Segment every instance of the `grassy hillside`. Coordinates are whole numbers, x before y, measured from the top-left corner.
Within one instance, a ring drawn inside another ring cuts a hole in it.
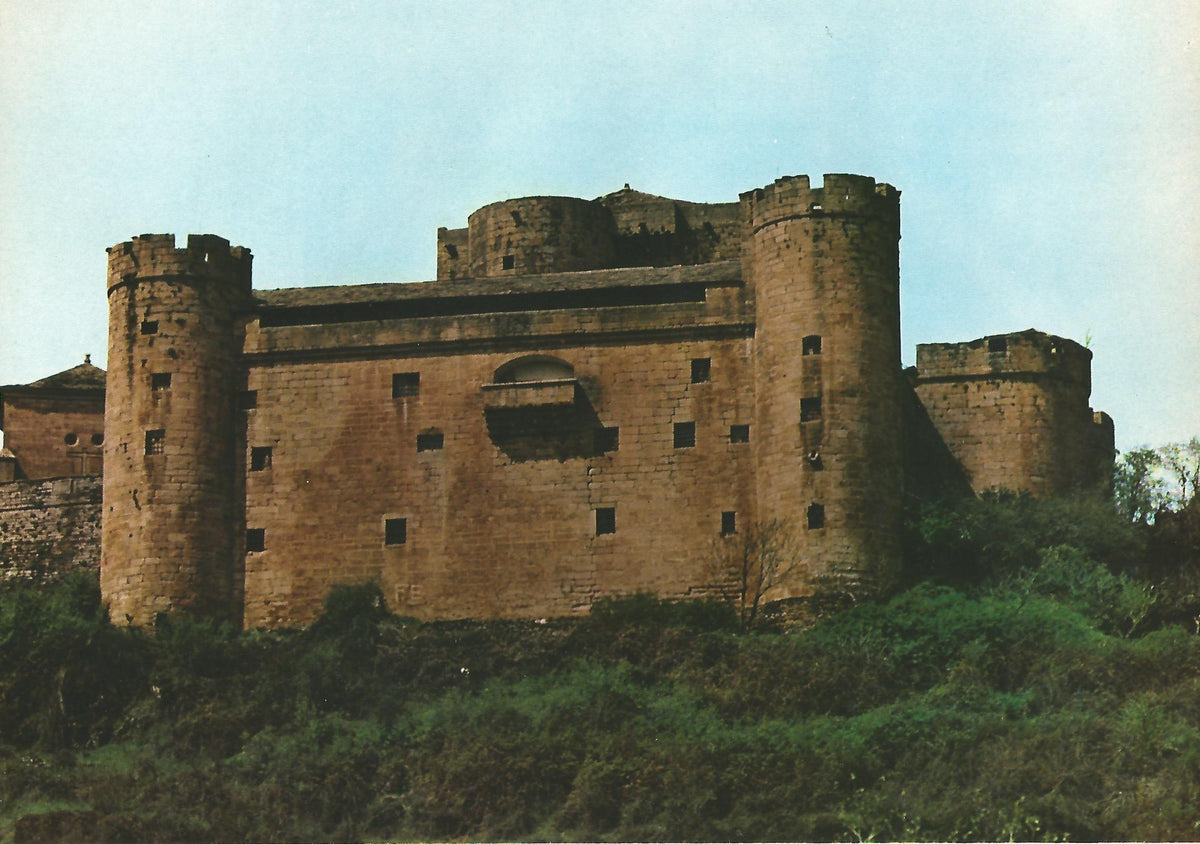
[[[928,512],[912,522],[912,585],[887,603],[858,605],[802,630],[741,630],[731,609],[720,604],[666,604],[644,596],[602,604],[580,622],[423,624],[391,616],[370,584],[334,592],[321,619],[306,631],[238,632],[166,617],[152,636],[107,624],[94,581],[78,577],[49,590],[9,585],[0,594],[0,838],[152,840],[553,839],[567,840],[1200,839],[1200,638],[1189,620],[1195,594],[1136,576],[1147,564],[1146,537],[1090,505],[1005,499]]]

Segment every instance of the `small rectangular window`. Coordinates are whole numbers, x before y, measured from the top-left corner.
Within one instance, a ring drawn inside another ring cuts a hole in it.
[[[802,356],[815,355],[820,355],[822,352],[822,339],[820,335],[809,335],[802,338]]]
[[[611,507],[603,507],[595,509],[595,532],[597,536],[611,534],[615,534],[615,508]]]
[[[711,374],[711,358],[697,358],[691,360],[691,383],[698,383],[709,382]]]
[[[809,397],[807,398],[802,398],[800,404],[801,422],[810,422],[820,420],[822,416],[821,397]]]
[[[252,447],[251,452],[250,471],[263,471],[270,468],[272,464],[272,447]]]
[[[988,351],[991,353],[1007,353],[1008,346],[1006,337],[993,337],[988,339]]]
[[[721,515],[721,536],[728,536],[736,533],[736,513],[733,511],[724,511]]]
[[[392,398],[411,397],[419,396],[420,379],[420,372],[406,372],[393,374],[392,385]]]
[[[153,373],[151,376],[151,386],[153,391],[164,391],[170,389],[172,380],[172,373]]]
[[[729,438],[731,443],[748,443],[750,440],[750,427],[748,424],[730,425]]]
[[[150,335],[157,334],[159,323],[155,320],[146,320],[141,323],[141,328],[140,330],[142,335]]]
[[[619,427],[606,427],[594,431],[594,447],[596,452],[603,453],[618,451],[619,447]]]
[[[242,393],[240,399],[240,406],[243,411],[255,410],[257,408],[258,398],[257,390],[247,390]]]
[[[689,448],[695,446],[695,422],[674,423],[674,435],[673,440],[675,448]]]
[[[389,518],[385,520],[385,545],[390,546],[404,545],[407,541],[407,518]]]
[[[444,434],[439,432],[428,432],[430,433],[418,434],[416,442],[418,452],[442,450],[444,446]]]
[[[163,454],[165,449],[165,429],[146,430],[145,437],[145,455],[152,455]]]
[[[807,508],[807,525],[808,529],[819,529],[825,527],[825,509],[823,505],[814,503]]]
[[[456,244],[445,243],[445,249],[450,259],[458,259],[458,252]]]
[[[515,266],[515,256],[510,254],[502,256],[502,269],[507,270],[512,270]]]
[[[265,529],[259,528],[246,529],[246,552],[261,552],[265,550]]]

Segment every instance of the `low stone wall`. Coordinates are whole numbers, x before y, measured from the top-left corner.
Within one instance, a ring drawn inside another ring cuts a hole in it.
[[[100,475],[17,481],[0,484],[0,579],[20,578],[53,579],[78,569],[97,570],[99,566],[102,481]]]

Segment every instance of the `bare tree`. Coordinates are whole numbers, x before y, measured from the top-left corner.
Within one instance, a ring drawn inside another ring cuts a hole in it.
[[[787,583],[796,572],[800,562],[799,548],[788,523],[780,518],[764,522],[755,522],[747,528],[719,539],[714,546],[714,558],[721,581],[729,584],[727,592],[735,604],[743,629],[755,625],[759,608],[768,592]]]

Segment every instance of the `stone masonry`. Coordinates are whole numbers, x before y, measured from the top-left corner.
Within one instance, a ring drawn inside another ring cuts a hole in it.
[[[465,229],[439,229],[436,282],[254,291],[249,251],[215,236],[144,235],[109,250],[110,349],[106,408],[101,582],[113,619],[148,625],[160,611],[183,611],[263,627],[311,621],[331,585],[375,580],[394,611],[425,618],[553,616],[584,612],[598,597],[649,591],[669,598],[726,591],[732,575],[715,562],[754,525],[779,519],[794,538],[804,571],[768,597],[801,599],[832,583],[860,594],[887,590],[899,568],[901,515],[907,499],[1001,486],[1047,494],[1104,485],[1112,457],[1112,423],[1088,408],[1090,353],[1072,342],[1029,331],[919,349],[916,372],[901,372],[899,325],[899,192],[866,176],[827,175],[821,188],[794,176],[715,205],[681,202],[625,188],[596,200],[539,196],[493,203],[472,214]]]

